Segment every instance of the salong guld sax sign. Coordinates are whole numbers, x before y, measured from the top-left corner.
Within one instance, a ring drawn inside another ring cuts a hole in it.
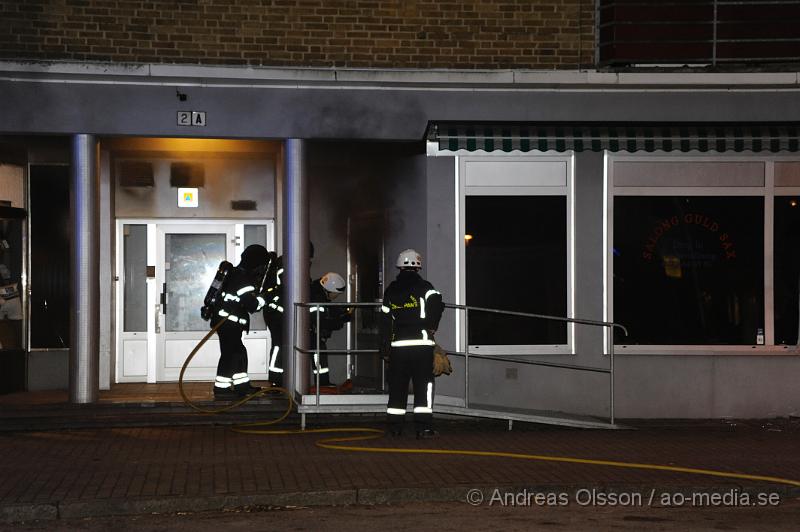
[[[698,213],[687,213],[681,216],[676,215],[663,219],[650,231],[644,245],[642,252],[642,257],[647,261],[651,261],[655,258],[657,246],[662,237],[676,227],[680,226],[681,224],[701,227],[718,236],[716,237],[724,254],[726,260],[736,259],[736,253],[731,236],[726,232],[720,232],[720,226],[719,222],[705,215]]]

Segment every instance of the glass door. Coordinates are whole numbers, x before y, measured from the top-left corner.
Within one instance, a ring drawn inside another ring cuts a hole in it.
[[[237,264],[236,242],[233,224],[182,225],[160,225],[156,227],[157,248],[156,289],[158,296],[156,304],[157,381],[176,380],[187,356],[209,329],[209,323],[201,319],[199,311],[209,285],[221,261],[225,260]],[[215,337],[207,342],[196,355],[186,374],[188,378],[202,379],[213,378],[219,356],[219,347]]]
[[[209,329],[209,323],[201,319],[200,310],[204,297],[221,261],[226,260],[236,265],[243,250],[249,244],[259,244],[274,250],[273,222],[269,220],[242,223],[232,220],[199,220],[191,219],[155,223],[151,220],[118,220],[117,355],[116,382],[173,382],[178,379],[181,367],[189,354]],[[269,335],[260,313],[252,315],[250,332],[242,337],[248,352],[248,371],[253,379],[266,379],[267,358]],[[214,335],[193,358],[184,378],[188,380],[214,380],[219,354],[218,339]]]

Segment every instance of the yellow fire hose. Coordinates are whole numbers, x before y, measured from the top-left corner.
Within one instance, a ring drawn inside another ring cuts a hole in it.
[[[273,391],[280,391],[288,401],[286,411],[279,417],[271,421],[240,424],[232,426],[233,431],[245,434],[274,435],[286,435],[330,433],[362,433],[362,435],[341,437],[325,438],[315,442],[316,447],[340,451],[405,454],[452,455],[508,458],[553,462],[606,466],[631,469],[652,470],[692,474],[742,480],[759,481],[800,487],[800,481],[777,477],[674,466],[542,455],[489,451],[443,449],[417,449],[382,447],[367,447],[347,445],[341,443],[378,439],[384,436],[384,430],[355,427],[337,427],[316,429],[292,430],[267,430],[255,428],[276,424],[286,419],[292,410],[294,402],[289,391],[284,388],[276,387],[254,393],[224,407],[216,409],[203,408],[192,402],[187,396],[183,388],[183,377],[190,362],[199,350],[224,322],[223,320],[213,327],[200,341],[188,356],[181,369],[179,377],[179,391],[185,403],[194,410],[205,415],[214,415],[230,411],[257,397]]]

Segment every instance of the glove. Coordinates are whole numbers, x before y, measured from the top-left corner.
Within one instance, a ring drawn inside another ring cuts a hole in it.
[[[433,366],[433,375],[437,377],[443,374],[448,375],[452,374],[452,366],[446,353],[437,343],[434,347]]]

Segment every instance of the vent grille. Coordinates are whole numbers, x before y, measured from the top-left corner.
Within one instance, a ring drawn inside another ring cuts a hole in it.
[[[205,179],[205,169],[202,163],[195,163],[177,162],[170,165],[170,184],[172,187],[191,188],[203,188]]]
[[[122,187],[154,187],[154,176],[152,163],[139,161],[122,161],[119,165],[119,182]]]
[[[252,200],[231,200],[231,209],[241,211],[255,211],[257,207],[257,203]]]

